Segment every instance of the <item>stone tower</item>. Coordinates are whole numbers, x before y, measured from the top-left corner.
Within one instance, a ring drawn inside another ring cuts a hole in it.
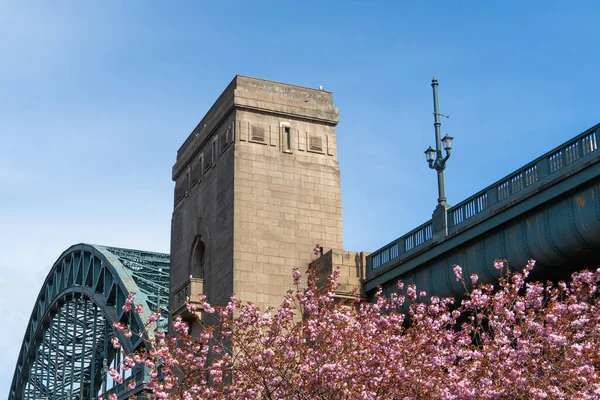
[[[311,261],[314,244],[337,251],[343,250],[340,181],[340,171],[337,158],[335,128],[339,117],[330,92],[257,79],[237,75],[179,149],[172,174],[175,185],[174,209],[172,217],[171,246],[170,310],[175,314],[184,312],[183,302],[187,296],[194,302],[198,293],[205,293],[212,304],[223,305],[234,292],[241,300],[251,301],[261,307],[279,304],[283,295],[292,287],[291,268],[296,267],[304,270]]]

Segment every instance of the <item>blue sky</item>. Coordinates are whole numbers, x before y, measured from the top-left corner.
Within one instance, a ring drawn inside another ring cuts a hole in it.
[[[434,74],[439,78],[440,110],[452,116],[442,121],[442,131],[456,138],[446,172],[447,199],[453,205],[531,160],[600,121],[599,105],[598,56],[600,3],[592,1],[530,1],[526,2],[430,1],[176,2],[0,2],[0,323],[7,327],[0,343],[0,393],[8,392],[19,347],[35,298],[54,260],[71,244],[85,242],[168,252],[173,185],[169,174],[179,146],[236,73],[333,91],[341,116],[337,131],[341,171],[345,247],[349,250],[374,250],[429,219],[437,199],[435,173],[427,168],[423,152],[434,140],[430,81]]]

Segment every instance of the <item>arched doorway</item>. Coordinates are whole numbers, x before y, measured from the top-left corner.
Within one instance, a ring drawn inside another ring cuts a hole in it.
[[[200,235],[195,240],[192,250],[190,268],[190,276],[194,278],[205,279],[205,269],[206,249],[205,244]]]

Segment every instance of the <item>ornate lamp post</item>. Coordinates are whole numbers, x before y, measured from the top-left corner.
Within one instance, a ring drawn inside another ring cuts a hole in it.
[[[446,135],[441,140],[441,123],[439,119],[440,116],[449,117],[448,115],[440,114],[438,108],[438,100],[437,91],[438,83],[437,79],[433,77],[431,86],[433,87],[434,111],[434,121],[436,144],[436,149],[434,150],[431,146],[425,151],[426,159],[431,169],[435,169],[437,172],[438,190],[438,205],[444,205],[446,202],[444,187],[444,179],[443,172],[445,168],[448,158],[449,160],[453,137]],[[442,157],[442,145],[446,155]]]
[[[433,216],[433,232],[434,238],[441,239],[447,237],[447,208],[449,208],[446,202],[444,183],[444,177],[443,172],[446,166],[446,163],[450,156],[453,137],[446,135],[441,139],[441,127],[440,116],[449,117],[448,115],[440,114],[438,107],[438,95],[437,91],[438,83],[437,79],[433,77],[431,85],[433,89],[434,113],[434,121],[436,146],[435,150],[430,146],[425,152],[426,159],[430,168],[437,170],[438,196],[438,205],[435,210]],[[442,147],[445,152],[445,157],[442,153]]]

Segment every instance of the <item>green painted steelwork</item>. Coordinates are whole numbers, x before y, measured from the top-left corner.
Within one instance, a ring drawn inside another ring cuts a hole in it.
[[[54,264],[43,285],[33,309],[20,351],[9,395],[9,400],[32,399],[97,399],[99,394],[115,392],[121,399],[145,389],[142,384],[147,373],[143,368],[125,371],[125,384],[118,385],[107,375],[108,368],[120,369],[121,355],[109,342],[115,336],[119,339],[125,351],[130,352],[144,345],[144,339],[153,339],[147,336],[128,339],[112,328],[114,322],[125,322],[136,332],[141,331],[144,321],[156,310],[160,310],[162,317],[158,324],[160,328],[166,323],[169,285],[169,255],[142,251],[84,244],[78,244],[67,249]],[[123,311],[122,307],[129,293],[136,293],[136,304],[144,305],[144,311],[139,314]],[[140,383],[134,391],[128,392],[125,386],[131,378]]]
[[[600,131],[598,124],[453,207],[448,208],[448,236],[440,240],[433,237],[431,220],[373,253],[367,257],[367,275],[363,287],[366,292],[374,290],[378,285],[389,286],[398,279],[417,282],[432,295],[462,295],[462,286],[456,288],[451,267],[455,263],[460,264],[467,273],[480,272],[491,280],[495,277],[494,271],[488,271],[494,259],[508,257],[517,265],[532,257],[538,260],[541,269],[549,276],[558,271],[582,267],[582,262],[597,263],[600,245],[594,235],[600,234],[600,193],[596,193],[600,172],[600,158],[596,138]],[[590,211],[597,202],[598,213]],[[581,263],[570,267],[566,265],[573,262]]]

